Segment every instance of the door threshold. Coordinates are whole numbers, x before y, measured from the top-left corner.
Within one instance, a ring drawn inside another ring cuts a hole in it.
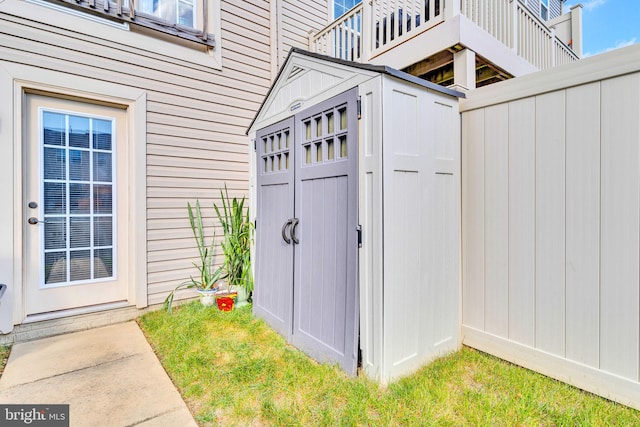
[[[93,313],[103,311],[128,307],[130,304],[126,301],[119,301],[117,302],[109,303],[76,308],[29,315],[23,320],[22,324],[25,324],[74,316]]]
[[[161,309],[163,304],[157,304],[138,309],[135,305],[129,304],[125,301],[74,309],[45,313],[29,316],[20,324],[16,325],[9,334],[0,334],[0,345],[8,345],[22,342],[101,327],[133,320],[149,312]],[[181,300],[180,303],[187,300]]]

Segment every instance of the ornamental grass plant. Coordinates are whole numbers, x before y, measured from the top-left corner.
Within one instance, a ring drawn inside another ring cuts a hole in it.
[[[251,268],[250,249],[253,226],[249,219],[249,210],[244,208],[245,197],[230,199],[226,185],[220,191],[222,207],[214,204],[214,209],[223,231],[223,236],[220,244],[224,257],[224,265],[227,283],[232,287],[237,289],[241,287],[245,289],[247,294],[253,291],[253,278]]]
[[[189,222],[195,240],[199,255],[198,262],[193,263],[199,273],[197,277],[190,276],[190,278],[179,285],[167,296],[164,302],[164,306],[170,314],[171,313],[175,292],[181,289],[188,289],[193,288],[206,291],[215,290],[219,281],[223,280],[227,275],[223,267],[215,267],[213,263],[213,258],[215,250],[215,232],[210,244],[206,242],[203,219],[199,200],[196,200],[195,209],[187,202]]]

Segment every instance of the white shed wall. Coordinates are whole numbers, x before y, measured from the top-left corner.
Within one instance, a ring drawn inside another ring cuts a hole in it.
[[[360,304],[360,346],[362,353],[362,368],[369,377],[382,378],[383,324],[383,263],[383,251],[382,198],[382,78],[378,77],[360,85],[359,89],[362,105],[362,111],[359,130],[360,143],[359,148],[359,221],[363,231],[359,260]]]
[[[633,47],[471,92],[467,101],[461,101],[463,166],[462,195],[463,292],[463,343],[640,409],[640,100],[640,46]]]
[[[439,355],[459,348],[459,214],[459,117],[456,99],[384,76],[360,87],[362,107],[360,162],[360,220],[364,233],[360,269],[361,321],[361,344],[364,368],[368,375],[385,382],[410,373]]]

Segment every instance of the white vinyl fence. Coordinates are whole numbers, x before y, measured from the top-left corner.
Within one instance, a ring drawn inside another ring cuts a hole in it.
[[[462,336],[465,344],[640,409],[640,44],[553,69],[475,90],[461,103],[462,125]]]

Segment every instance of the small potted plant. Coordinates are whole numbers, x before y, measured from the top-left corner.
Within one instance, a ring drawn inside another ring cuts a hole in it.
[[[226,277],[224,265],[214,269],[213,261],[213,257],[215,245],[215,234],[210,245],[206,245],[201,211],[199,201],[196,200],[195,211],[188,202],[188,212],[190,224],[199,252],[199,262],[193,264],[199,270],[199,277],[195,278],[193,276],[176,287],[167,297],[164,302],[164,307],[171,313],[174,296],[176,291],[180,289],[184,289],[195,288],[200,295],[200,300],[203,305],[210,306],[214,304],[215,300],[215,293],[218,289],[218,283]]]
[[[236,300],[238,296],[238,292],[227,287],[226,289],[220,289],[215,292],[215,299],[219,310],[224,311],[232,311]]]
[[[220,244],[225,258],[224,268],[226,273],[228,292],[237,291],[236,306],[243,306],[250,298],[254,283],[251,268],[250,252],[251,236],[253,225],[249,219],[249,210],[244,208],[245,198],[240,199],[234,198],[230,199],[227,188],[225,183],[224,191],[220,190],[222,206],[214,205],[215,212],[223,230],[223,239]]]

